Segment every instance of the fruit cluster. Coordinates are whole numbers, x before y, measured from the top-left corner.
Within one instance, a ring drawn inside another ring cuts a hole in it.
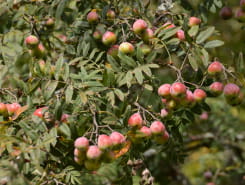
[[[17,103],[8,104],[0,103],[0,116],[1,114],[4,118],[8,118],[12,116],[17,113],[18,109],[22,108],[21,107],[21,105]]]
[[[34,35],[28,35],[30,36],[26,37],[25,42],[26,46],[30,49],[29,51],[31,55],[32,56],[38,58],[43,58],[46,54],[46,50],[42,43],[40,43],[40,40]]]

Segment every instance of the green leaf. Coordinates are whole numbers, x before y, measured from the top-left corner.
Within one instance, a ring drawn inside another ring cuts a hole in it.
[[[115,96],[113,91],[111,91],[107,93],[106,96],[111,104],[111,105],[115,105]]]
[[[121,101],[124,101],[124,97],[125,97],[123,92],[119,89],[115,89],[114,92]]]
[[[126,82],[129,88],[131,86],[131,82],[133,78],[132,72],[130,71],[128,71],[126,75]]]
[[[213,48],[221,46],[225,43],[224,42],[219,40],[214,40],[207,42],[204,46],[204,48]]]
[[[134,71],[135,76],[139,84],[142,84],[144,79],[144,77],[140,69],[138,68],[137,67]]]
[[[50,97],[51,99],[51,97],[55,90],[58,84],[58,81],[49,81],[46,85],[44,95],[44,96],[47,101]]]
[[[62,67],[64,61],[63,56],[60,56],[57,62],[56,61],[55,70],[55,79],[58,80],[59,80],[60,75]]]
[[[61,15],[62,15],[66,5],[67,0],[61,0],[58,5],[57,7],[56,14],[55,16],[57,20],[60,19]]]
[[[198,65],[196,59],[191,55],[193,54],[189,54],[188,57],[189,62],[193,69],[196,71],[198,70]]]
[[[215,27],[210,27],[205,30],[199,33],[198,37],[197,35],[196,43],[198,44],[202,43],[207,39],[214,33],[215,29]]]
[[[120,72],[120,67],[117,63],[116,61],[112,56],[108,55],[107,54],[107,59],[111,66],[114,71],[116,71]]]
[[[203,55],[203,56],[202,60],[205,67],[209,66],[208,65],[209,59],[209,53],[203,48],[201,51]]]
[[[59,130],[61,132],[67,136],[69,138],[71,138],[71,131],[68,125],[64,123],[60,125]]]
[[[121,62],[122,62],[128,66],[133,67],[137,66],[136,65],[136,63],[133,58],[130,57],[119,51],[118,56],[121,60]]]
[[[197,32],[198,34],[199,29],[199,25],[194,25],[196,26],[192,26],[190,30],[188,30],[188,35],[192,37],[196,36]]]
[[[141,48],[139,47],[137,47],[137,49],[136,56],[138,61],[143,62],[144,60],[144,55]]]
[[[90,47],[90,43],[87,43],[83,49],[83,57],[86,57],[88,54]]]
[[[72,85],[69,85],[66,90],[65,93],[66,103],[71,103],[72,99],[73,93],[74,90]]]

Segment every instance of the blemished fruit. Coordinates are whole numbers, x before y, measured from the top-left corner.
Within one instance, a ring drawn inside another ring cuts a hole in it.
[[[112,10],[108,10],[106,14],[106,17],[109,19],[114,19],[116,16],[115,12]]]
[[[172,84],[170,88],[170,92],[171,96],[176,97],[181,97],[185,96],[186,92],[186,87],[183,83],[177,82],[176,82]]]
[[[240,0],[240,6],[243,11],[245,11],[245,0]]]
[[[152,133],[151,134],[151,129],[149,127],[143,126],[139,131],[142,135],[143,137],[147,137],[147,138],[151,137]]]
[[[20,107],[21,109],[21,105],[17,103],[13,103],[11,104],[6,104],[6,107],[9,115],[13,115]]]
[[[141,44],[139,47],[141,51],[144,55],[147,55],[152,51],[150,46],[145,44]]]
[[[219,61],[215,61],[211,63],[208,68],[208,74],[212,75],[216,75],[221,73],[223,70],[223,66]]]
[[[102,38],[102,33],[98,30],[93,33],[93,38],[96,40],[101,40]]]
[[[35,47],[39,44],[39,40],[36,36],[32,35],[31,35],[27,37],[26,36],[25,43],[29,49],[30,47],[31,49]]]
[[[204,101],[207,96],[206,92],[204,90],[200,89],[195,89],[194,94],[193,92],[194,98],[197,102],[199,102]]]
[[[84,163],[85,168],[88,170],[92,171],[96,170],[100,168],[101,162],[99,161],[90,160],[86,160]]]
[[[87,14],[87,21],[92,24],[97,23],[99,20],[99,16],[97,12],[95,11],[97,10],[93,10]]]
[[[110,31],[106,31],[103,35],[102,37],[102,41],[104,45],[109,46],[115,44],[115,43],[117,39],[117,38],[115,34],[116,33],[114,33]]]
[[[144,30],[148,29],[147,28],[147,24],[144,20],[140,19],[139,19],[135,21],[133,25],[133,29],[132,27],[134,33],[137,34],[142,34]]]
[[[119,51],[125,54],[132,54],[134,51],[134,47],[131,43],[127,42],[124,42],[120,44],[119,47]]]
[[[6,115],[7,113],[7,109],[6,104],[2,103],[0,103],[0,114],[2,115]]]
[[[132,127],[137,127],[138,128],[142,127],[143,121],[142,117],[141,117],[140,113],[133,113],[135,114],[131,115],[128,121],[128,125]]]
[[[44,118],[44,112],[47,111],[48,107],[42,107],[37,109],[36,109],[33,114],[34,115],[40,118]]]
[[[159,95],[164,98],[169,98],[171,96],[170,91],[171,85],[169,84],[165,84],[161,85],[158,89],[158,95]]]
[[[182,41],[185,40],[185,32],[182,30],[178,30],[176,33],[177,38]]]
[[[168,116],[169,115],[169,111],[166,109],[161,109],[161,110],[160,114],[162,118],[164,118]]]
[[[212,95],[217,96],[221,95],[223,91],[224,86],[223,85],[221,82],[213,82],[209,87],[209,89],[212,94]]]
[[[99,160],[102,154],[102,151],[100,150],[98,146],[94,145],[90,146],[89,147],[86,154],[87,158],[91,160]]]
[[[107,135],[101,134],[103,135],[99,135],[98,140],[98,145],[99,149],[104,150],[110,148],[112,146],[112,142],[111,138]]]
[[[55,23],[54,19],[52,18],[48,18],[45,23],[45,26],[48,28],[53,28]]]
[[[153,135],[162,135],[165,131],[165,125],[160,121],[156,121],[152,122],[152,123],[150,127],[150,129]]]
[[[192,27],[192,26],[199,25],[201,23],[201,19],[200,19],[196,17],[190,17],[189,20],[189,26]]]
[[[232,10],[231,8],[226,6],[227,7],[224,7],[221,9],[219,14],[222,19],[227,20],[231,18],[232,18],[233,15]]]
[[[143,30],[142,36],[142,40],[145,42],[149,42],[151,38],[152,39],[154,37],[154,33],[152,29],[148,28],[144,31]]]
[[[107,54],[113,56],[111,57],[117,58],[118,56],[119,45],[113,45],[113,47],[112,45],[110,49],[109,47],[109,51],[108,49]]]
[[[85,137],[80,137],[76,139],[74,143],[74,147],[80,150],[87,150],[89,146],[89,140]]]
[[[111,133],[110,136],[113,146],[115,146],[120,145],[124,143],[126,139],[125,139],[124,135],[123,135],[120,133],[115,131]]]

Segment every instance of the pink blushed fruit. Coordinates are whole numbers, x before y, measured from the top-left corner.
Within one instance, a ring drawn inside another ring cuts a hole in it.
[[[200,119],[203,120],[207,120],[208,118],[209,117],[207,112],[203,112],[200,116]]]
[[[48,18],[45,23],[45,25],[47,28],[51,28],[54,27],[55,21],[53,18]]]
[[[119,47],[119,51],[125,54],[132,54],[134,51],[134,47],[131,43],[127,42],[122,42],[124,43],[121,43]]]
[[[169,98],[170,96],[170,91],[171,85],[169,84],[165,84],[161,85],[158,89],[158,95],[165,98]]]
[[[108,31],[106,31],[103,35],[102,40],[103,44],[107,46],[115,44],[115,43],[117,39],[116,35],[115,34],[115,33]]]
[[[108,10],[106,14],[106,17],[109,19],[115,19],[116,15],[114,11],[112,10]]]
[[[128,121],[128,125],[132,127],[135,127],[140,128],[142,126],[143,122],[142,118],[140,114],[141,113],[133,113],[135,114],[131,115]]]
[[[145,30],[147,29],[147,24],[144,20],[140,19],[139,19],[135,21],[133,25],[133,28],[132,28],[135,34],[140,34]]]
[[[93,33],[93,38],[96,40],[101,40],[102,38],[102,33],[98,30]]]
[[[226,6],[227,7],[224,7],[221,9],[219,14],[221,18],[225,20],[229,19],[233,16],[232,9],[231,8]]]
[[[21,109],[21,105],[17,103],[13,103],[11,104],[6,104],[6,107],[9,115],[13,115],[20,107]]]
[[[33,114],[34,115],[40,118],[43,118],[44,116],[44,112],[47,111],[48,107],[43,107],[36,109]]]
[[[176,82],[172,84],[170,90],[171,96],[176,97],[178,97],[185,96],[186,92],[186,87],[183,83],[177,82]]]
[[[111,138],[107,135],[101,134],[103,135],[99,135],[98,140],[98,145],[99,149],[104,150],[110,148],[112,146],[112,142]]]
[[[33,48],[39,44],[39,40],[36,36],[32,35],[31,35],[27,37],[26,36],[25,43],[27,46],[27,47],[32,48]]]
[[[176,26],[170,22],[167,22],[163,25],[164,29],[168,29],[173,28]]]
[[[204,90],[200,89],[195,89],[194,94],[193,92],[194,98],[197,102],[199,102],[204,101],[204,100],[207,96],[206,92]]]
[[[164,118],[168,116],[169,115],[169,111],[166,109],[161,109],[161,110],[160,114],[162,118]]]
[[[221,73],[223,70],[223,66],[219,61],[215,61],[211,63],[208,68],[208,74],[212,75],[216,75]]]
[[[89,146],[89,140],[85,137],[80,137],[76,139],[74,143],[74,147],[80,150],[87,150]]]
[[[185,32],[182,30],[178,30],[176,33],[176,37],[180,40],[182,41],[185,40]]]
[[[210,92],[215,96],[218,96],[222,94],[224,86],[223,85],[221,82],[213,82],[209,87]]]
[[[245,11],[245,0],[240,0],[240,6],[243,11]]]
[[[240,90],[239,86],[236,86],[238,85],[231,83],[227,83],[229,84],[225,85],[224,89],[224,93],[225,97],[230,98],[234,98],[238,96],[240,92]]]
[[[151,129],[152,134],[157,135],[163,134],[165,130],[165,125],[160,121],[156,121],[152,122],[152,123],[150,127],[150,131]]]
[[[99,16],[95,10],[93,10],[87,14],[87,21],[92,24],[95,23],[97,23],[99,20]]]
[[[124,143],[126,139],[125,139],[124,135],[123,135],[120,133],[115,131],[111,133],[110,136],[113,146],[116,146]]]
[[[200,19],[196,17],[190,17],[189,20],[189,26],[191,27],[192,26],[199,25],[201,23],[201,19]]]
[[[183,103],[186,105],[194,105],[195,101],[193,93],[189,90],[187,90],[186,93],[186,95],[184,99],[183,98]]]
[[[139,130],[140,134],[141,132],[143,136],[146,137],[150,137],[152,133],[151,134],[151,129],[145,126],[144,126]]]
[[[89,147],[86,154],[87,158],[91,160],[99,160],[100,156],[101,158],[102,152],[99,148],[98,146],[94,145],[90,146]]]
[[[113,56],[111,57],[117,58],[118,55],[119,45],[114,45],[110,48],[109,49],[107,52],[107,54]]]
[[[235,13],[235,18],[239,21],[241,22],[245,22],[245,14],[244,10],[240,9],[238,9]]]
[[[6,115],[7,111],[7,109],[6,104],[2,103],[0,103],[0,114],[2,115]]]
[[[142,33],[142,40],[145,42],[149,42],[151,38],[152,39],[154,37],[154,33],[152,29],[148,28]]]
[[[61,122],[66,123],[68,122],[68,118],[71,116],[68,114],[62,114],[61,118]]]

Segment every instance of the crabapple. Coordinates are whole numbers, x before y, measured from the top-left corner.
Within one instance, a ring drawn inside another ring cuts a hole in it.
[[[201,23],[201,19],[200,19],[196,17],[190,17],[189,20],[189,26],[192,27],[192,26],[199,25]]]
[[[213,75],[220,74],[223,70],[223,66],[219,61],[215,61],[211,63],[208,68],[208,74]]]
[[[89,147],[89,140],[85,137],[80,137],[76,139],[74,143],[75,148],[79,149],[80,150],[87,150]]]
[[[143,122],[142,118],[140,114],[141,113],[133,113],[135,114],[131,115],[128,121],[128,125],[132,127],[136,127],[140,128],[142,126]]]
[[[176,97],[185,96],[186,92],[186,87],[183,83],[177,82],[176,82],[172,84],[170,88],[170,92],[171,96]]]
[[[152,123],[150,127],[150,131],[151,129],[152,134],[157,135],[163,134],[165,130],[165,125],[160,121],[156,121],[152,122]]]
[[[226,6],[227,7],[224,7],[221,9],[219,14],[221,18],[225,20],[229,19],[233,16],[232,9],[231,8]]]
[[[97,10],[93,10],[87,14],[87,21],[92,24],[97,23],[99,20],[99,16],[96,11]]]
[[[115,131],[111,133],[110,136],[113,146],[116,146],[124,143],[125,142],[125,138],[124,135],[123,135],[120,133]]]
[[[169,98],[170,96],[170,91],[171,85],[169,84],[165,84],[161,85],[158,89],[158,95],[159,95],[165,98]]]
[[[205,91],[201,89],[195,89],[194,94],[193,92],[194,98],[197,102],[200,102],[204,100],[207,96]]]
[[[116,33],[114,33],[110,31],[107,31],[103,34],[102,39],[103,44],[107,46],[112,45],[116,42],[117,38],[115,34]]]
[[[98,145],[99,149],[104,150],[110,148],[112,146],[112,142],[111,138],[107,135],[101,134],[103,135],[99,135],[98,140]]]
[[[210,92],[215,96],[218,96],[222,94],[224,86],[223,85],[221,82],[213,82],[209,87]]]
[[[90,146],[89,146],[86,154],[87,158],[91,160],[99,160],[102,154],[102,152],[99,148],[98,146],[94,145]]]
[[[119,51],[125,54],[132,54],[134,51],[134,47],[131,43],[127,42],[122,42],[124,43],[121,43],[119,47]]]
[[[147,29],[147,24],[144,20],[140,19],[136,20],[133,24],[133,28],[132,28],[134,33],[136,34],[140,34],[145,30]]]

